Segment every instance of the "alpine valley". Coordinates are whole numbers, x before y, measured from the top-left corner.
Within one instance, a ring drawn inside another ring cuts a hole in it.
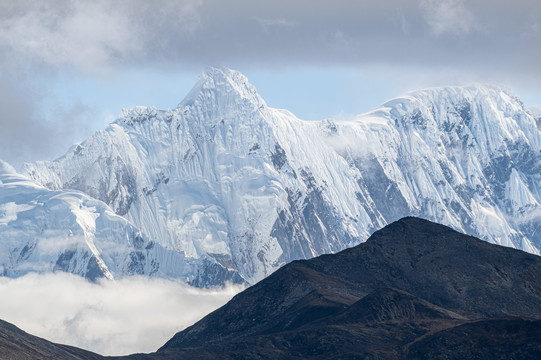
[[[243,74],[228,69],[209,69],[177,108],[163,111],[149,106],[123,111],[115,122],[69,150],[60,159],[25,164],[19,174],[4,162],[0,168],[0,274],[15,277],[30,271],[67,271],[92,279],[103,277],[113,278],[137,274],[178,279],[203,288],[231,282],[254,284],[290,261],[336,252],[365,241],[372,232],[404,216],[416,216],[438,222],[489,242],[539,254],[541,247],[541,138],[538,109],[527,110],[521,101],[506,90],[489,86],[434,88],[413,92],[386,103],[372,111],[346,121],[302,121],[286,110],[269,108]]]

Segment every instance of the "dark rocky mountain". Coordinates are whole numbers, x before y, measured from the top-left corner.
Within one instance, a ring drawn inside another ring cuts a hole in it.
[[[447,227],[417,218],[404,218],[376,232],[364,243],[336,254],[290,263],[260,282],[234,297],[230,302],[187,329],[177,334],[154,354],[133,355],[122,359],[402,359],[541,359],[541,257],[513,249],[494,245],[457,232]]]
[[[220,354],[229,354],[230,358],[307,358],[421,358],[430,352],[432,358],[439,350],[449,356],[455,353],[479,353],[481,357],[493,351],[505,354],[541,354],[541,258],[517,250],[493,245],[455,231],[447,227],[417,218],[404,218],[373,234],[367,242],[334,255],[324,255],[311,260],[293,262],[234,298],[227,304],[191,327],[177,334],[159,350],[159,354],[184,354],[189,358],[211,358]],[[451,342],[456,348],[446,348]]]
[[[26,333],[10,323],[0,320],[0,359],[5,360],[25,360],[48,359],[91,360],[104,359],[100,355],[94,354],[90,352],[73,347],[53,343],[32,335]]]

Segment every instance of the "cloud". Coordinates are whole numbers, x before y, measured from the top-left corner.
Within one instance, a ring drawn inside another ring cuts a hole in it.
[[[165,56],[168,39],[189,37],[198,26],[199,18],[195,11],[201,0],[170,1],[120,0],[112,2],[107,0],[85,1],[61,0],[50,0],[37,3],[31,0],[8,0],[0,2],[0,121],[0,157],[18,165],[25,161],[35,160],[38,155],[49,157],[57,156],[70,145],[88,135],[91,122],[99,111],[82,102],[67,105],[48,90],[61,73],[69,77],[81,75],[102,78],[112,77],[119,68],[128,67],[132,63],[148,63],[147,58],[156,61]],[[155,49],[161,49],[159,54],[154,55]]]
[[[462,35],[470,33],[475,28],[476,20],[472,13],[465,7],[464,0],[422,0],[420,5],[425,12],[426,20],[434,34],[438,35],[447,34]]]
[[[32,334],[54,342],[77,346],[105,355],[119,355],[140,352],[154,352],[176,333],[225,303],[242,288],[230,286],[225,288],[206,290],[193,288],[183,284],[166,280],[141,278],[137,277],[114,281],[104,281],[97,284],[91,283],[79,277],[63,273],[42,275],[32,274],[16,279],[0,278],[0,292],[2,296],[2,305],[0,309],[0,318],[13,324]]]
[[[57,119],[43,118],[43,101],[62,103],[48,92],[48,84],[59,72],[77,76],[112,78],[118,73],[135,69],[169,71],[200,70],[206,66],[228,66],[242,70],[311,67],[385,68],[396,73],[409,73],[413,79],[428,72],[457,73],[474,76],[474,80],[524,85],[531,89],[538,89],[541,76],[538,60],[541,56],[541,34],[539,23],[541,4],[538,0],[415,0],[411,1],[395,0],[373,1],[337,0],[332,2],[321,0],[276,1],[222,0],[158,0],[151,2],[144,0],[92,1],[50,0],[37,3],[31,0],[8,0],[0,2],[0,100],[3,111],[0,121],[3,131],[0,157],[11,161],[32,160],[29,153],[50,155],[52,151],[43,151],[48,147],[67,147],[65,143],[57,141],[59,128],[71,139],[81,132],[75,124],[84,124],[96,111],[81,103],[82,113],[71,106],[60,106],[62,114]],[[35,146],[22,155],[15,145],[22,142],[34,142]]]
[[[0,47],[5,49],[4,56],[9,53],[11,65],[17,64],[13,60],[21,59],[47,65],[72,66],[89,72],[99,72],[103,67],[115,62],[123,62],[145,56],[150,44],[159,40],[152,34],[162,31],[160,21],[161,16],[170,20],[166,25],[172,25],[172,20],[176,19],[178,25],[168,28],[178,36],[180,32],[188,34],[197,22],[197,17],[193,11],[199,0],[174,1],[158,0],[151,3],[143,0],[120,0],[113,2],[105,0],[88,1],[54,0],[37,3],[30,0],[9,0],[0,3],[0,25],[2,29],[0,33]]]
[[[248,66],[335,65],[357,66],[386,63],[397,65],[455,66],[482,69],[485,62],[495,63],[499,69],[541,52],[538,46],[524,46],[520,40],[526,36],[530,45],[541,37],[538,31],[538,18],[531,15],[540,11],[535,0],[519,0],[511,3],[503,0],[417,0],[413,1],[389,0],[379,2],[340,0],[333,2],[300,0],[295,2],[278,0],[272,2],[239,0],[228,1],[210,0],[159,1],[150,3],[143,0],[96,1],[88,2],[57,0],[44,2],[37,6],[31,1],[9,1],[0,6],[1,46],[9,57],[41,62],[53,66],[72,66],[88,71],[101,71],[107,67],[138,65],[179,67],[184,68],[221,64],[237,67]],[[505,56],[505,51],[514,50],[518,45],[522,53],[513,52],[515,57]],[[452,38],[441,39],[441,35],[460,35],[460,39]],[[505,60],[491,56],[500,51]],[[513,68],[518,73],[526,69]],[[539,68],[532,63],[530,69]]]
[[[263,18],[255,17],[254,20],[260,24],[263,29],[267,32],[273,31],[274,29],[278,28],[289,27],[287,28],[297,26],[294,22],[287,20],[284,18]]]

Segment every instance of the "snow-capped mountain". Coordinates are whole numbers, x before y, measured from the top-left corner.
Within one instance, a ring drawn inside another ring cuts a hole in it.
[[[53,161],[26,164],[24,173],[51,190],[76,189],[104,202],[139,229],[145,237],[195,264],[187,278],[193,285],[204,286],[221,283],[236,274],[252,284],[289,261],[337,251],[365,240],[373,231],[403,216],[414,215],[442,223],[492,242],[539,254],[541,234],[536,231],[541,215],[541,137],[534,118],[517,98],[498,88],[478,86],[427,89],[393,100],[373,111],[348,121],[303,122],[287,111],[269,108],[242,74],[231,70],[210,69],[176,109],[164,111],[151,107],[140,107],[125,112],[109,127],[70,149],[65,156]]]
[[[27,174],[51,189],[71,188],[82,191],[109,204],[116,213],[129,219],[151,239],[195,259],[208,255],[224,268],[236,271],[249,282],[259,280],[289,261],[337,251],[357,243],[368,236],[373,228],[380,226],[382,222],[373,223],[355,196],[358,186],[352,168],[342,156],[330,149],[324,136],[326,124],[302,122],[288,112],[267,107],[243,75],[232,71],[213,70],[205,74],[187,97],[175,110],[159,111],[151,107],[125,111],[114,124],[73,148],[63,157],[53,162],[41,162],[26,166]],[[371,225],[359,227],[358,223]]]
[[[180,253],[165,249],[160,245],[148,240],[137,228],[124,218],[114,213],[109,206],[78,191],[68,190],[50,190],[24,176],[19,174],[7,163],[0,161],[0,241],[0,276],[18,277],[30,272],[66,271],[93,280],[103,277],[111,279],[124,276],[135,275],[155,276],[171,278],[182,278],[193,273],[195,266],[184,258]]]
[[[339,137],[365,144],[362,154],[355,154],[356,146],[348,146],[340,151],[344,154],[350,153],[354,163],[361,173],[372,198],[388,221],[388,214],[413,214],[444,223],[464,232],[478,236],[488,241],[538,254],[541,246],[541,234],[536,231],[540,222],[541,156],[541,136],[534,119],[525,109],[521,101],[507,92],[495,87],[474,86],[427,89],[390,101],[379,108],[341,125]]]

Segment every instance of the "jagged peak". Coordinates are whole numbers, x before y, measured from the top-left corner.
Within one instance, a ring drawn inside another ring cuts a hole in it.
[[[428,123],[435,122],[438,128],[447,130],[455,122],[462,122],[469,128],[476,127],[481,120],[484,128],[493,129],[502,138],[515,138],[523,133],[530,133],[536,128],[535,119],[527,109],[521,99],[505,87],[495,85],[473,84],[474,85],[458,86],[435,87],[412,91],[404,95],[388,101],[379,107],[366,114],[360,115],[357,119],[368,121],[372,118],[391,118],[403,125],[410,124],[416,128],[433,129]],[[454,120],[449,122],[449,114],[454,114]]]
[[[128,125],[133,125],[136,123],[142,122],[156,117],[158,116],[159,111],[156,107],[152,106],[137,106],[131,109],[123,108],[121,111],[117,120]]]
[[[384,103],[381,107],[388,108],[404,106],[407,104],[411,104],[415,105],[421,103],[427,104],[430,103],[454,103],[467,101],[471,102],[484,100],[512,102],[524,109],[524,105],[520,99],[508,89],[502,86],[487,84],[470,84],[472,85],[455,86],[433,87],[411,91],[402,96],[390,100]]]
[[[209,67],[203,72],[194,86],[181,103],[173,110],[169,109],[164,111],[160,110],[153,106],[139,106],[129,109],[122,109],[116,121],[116,122],[130,126],[157,118],[161,119],[163,118],[168,119],[177,111],[184,112],[184,108],[192,105],[196,103],[206,103],[217,98],[229,98],[229,103],[240,103],[243,101],[247,101],[257,108],[267,107],[264,101],[258,94],[256,89],[248,80],[246,76],[239,72],[231,69]],[[214,96],[209,95],[214,92]]]
[[[179,109],[192,104],[198,99],[202,99],[205,93],[209,91],[218,92],[223,96],[233,96],[242,99],[246,99],[258,106],[265,106],[264,100],[259,96],[255,87],[249,82],[247,77],[238,71],[226,68],[222,68],[208,67],[201,75],[199,79],[192,89],[185,98],[178,106]]]
[[[241,86],[249,84],[247,77],[240,72],[232,69],[222,67],[222,68],[213,67],[209,67],[202,73],[201,77],[205,79],[211,79],[215,81],[219,80],[231,82],[229,83],[239,85]]]
[[[485,83],[470,83],[472,84],[460,85],[439,86],[429,87],[410,91],[407,93],[412,95],[424,93],[431,93],[435,94],[439,93],[444,94],[459,94],[492,93],[497,93],[501,94],[504,93],[510,96],[514,96],[510,89],[500,85]]]

